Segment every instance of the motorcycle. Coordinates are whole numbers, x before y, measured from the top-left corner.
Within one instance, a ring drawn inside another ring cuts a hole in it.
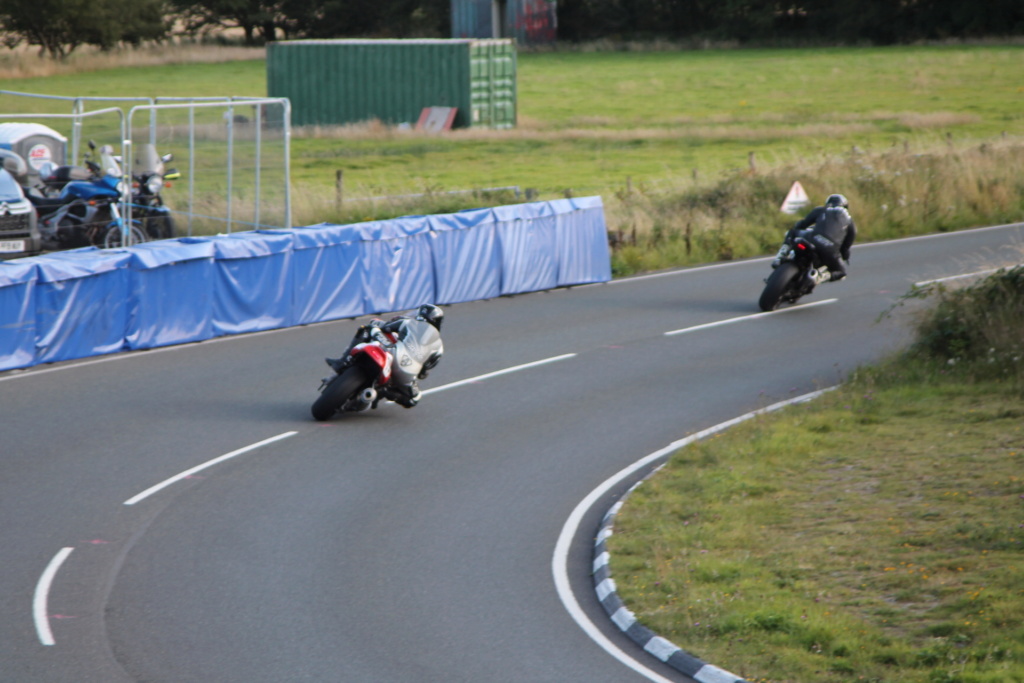
[[[176,234],[176,228],[169,208],[164,205],[161,194],[162,188],[171,186],[168,181],[180,178],[180,173],[175,169],[165,169],[165,164],[174,159],[172,154],[159,155],[151,143],[141,144],[133,172],[131,201],[133,219],[138,218],[148,238],[156,240],[173,238]]]
[[[137,220],[148,239],[169,239],[176,236],[176,228],[169,208],[165,206],[161,194],[162,188],[171,186],[168,181],[180,178],[180,173],[175,169],[165,169],[165,164],[173,159],[173,154],[159,155],[151,142],[140,145],[138,157],[133,168],[130,199],[133,222]],[[57,197],[70,182],[81,181],[94,182],[102,178],[101,168],[87,154],[84,167],[71,165],[45,168],[40,176],[40,192],[43,197]],[[113,160],[121,165],[122,156],[112,155]],[[89,140],[90,149],[95,153],[96,147],[94,142]]]
[[[765,281],[766,285],[759,299],[759,305],[762,311],[772,311],[783,303],[795,303],[802,297],[811,293],[818,284],[830,280],[831,274],[822,261],[817,246],[809,234],[794,236],[792,246],[780,259],[779,264]]]
[[[376,408],[390,381],[394,357],[392,352],[387,347],[393,345],[393,341],[380,329],[367,325],[359,328],[348,351],[343,355],[338,366],[332,366],[336,373],[333,377],[324,378],[319,389],[320,395],[311,407],[312,416],[318,421],[326,421],[338,412],[360,412],[370,408]]]
[[[136,220],[126,229],[118,206],[124,191],[121,169],[114,157],[112,146],[104,145],[100,150],[100,163],[86,159],[89,175],[87,179],[70,179],[64,183],[56,197],[48,196],[45,191],[36,192],[36,188],[28,188],[26,195],[35,208],[44,248],[53,250],[90,246],[109,248],[123,246],[127,232],[128,244],[148,241]],[[50,179],[58,173],[53,169],[40,175]],[[80,178],[82,173],[66,171],[68,177]],[[43,186],[51,186],[44,179]],[[76,167],[57,167],[71,169]]]
[[[402,400],[402,391],[399,386],[410,382],[415,378],[401,364],[395,362],[396,355],[408,364],[411,350],[422,349],[423,339],[414,334],[401,340],[395,333],[384,330],[372,323],[360,327],[344,355],[336,361],[328,361],[336,375],[322,379],[320,387],[320,395],[311,407],[312,416],[318,421],[326,421],[339,412],[358,412],[376,408],[381,400]],[[416,378],[423,379],[439,360],[441,354],[432,354],[416,373]]]

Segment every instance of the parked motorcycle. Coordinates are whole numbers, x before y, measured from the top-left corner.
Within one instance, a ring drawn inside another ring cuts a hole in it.
[[[793,243],[787,253],[780,258],[780,262],[767,279],[765,287],[759,299],[759,305],[762,311],[772,311],[783,303],[794,303],[802,297],[811,293],[818,284],[829,280],[831,276],[828,269],[823,263],[818,252],[818,246],[810,239],[799,235],[793,238]]]
[[[169,239],[176,236],[176,228],[169,208],[164,205],[161,193],[163,188],[171,186],[168,181],[180,178],[180,173],[175,169],[165,169],[165,164],[173,159],[173,154],[159,155],[153,143],[144,143],[139,146],[139,151],[132,171],[131,197],[130,201],[133,222],[137,220],[148,239]],[[93,182],[101,178],[103,174],[99,164],[91,160],[91,154],[87,154],[83,166],[66,165],[46,168],[40,175],[39,193],[45,197],[58,197],[69,182],[84,181]],[[113,155],[112,159],[121,165],[122,156]],[[96,150],[95,143],[90,140],[89,145],[93,155]]]
[[[35,207],[44,248],[53,250],[90,246],[109,248],[148,240],[135,220],[127,229],[118,208],[124,189],[121,169],[114,156],[112,146],[104,145],[100,150],[100,162],[86,160],[89,175],[87,179],[68,180],[63,186],[56,197],[48,196],[37,188],[28,188],[27,197]],[[68,172],[69,177],[78,177],[82,174]],[[54,174],[51,168],[49,173],[41,174],[51,178]]]
[[[164,205],[161,192],[164,187],[171,187],[168,181],[180,178],[180,173],[175,169],[166,169],[164,165],[174,159],[172,154],[159,155],[152,143],[145,143],[139,146],[139,153],[132,171],[132,217],[140,222],[144,231],[150,239],[169,239],[176,236],[176,228],[169,208]]]

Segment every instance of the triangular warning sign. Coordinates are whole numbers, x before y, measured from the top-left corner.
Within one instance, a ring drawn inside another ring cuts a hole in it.
[[[795,180],[780,209],[782,212],[792,214],[797,212],[802,208],[809,204],[809,199],[804,189],[799,182]]]

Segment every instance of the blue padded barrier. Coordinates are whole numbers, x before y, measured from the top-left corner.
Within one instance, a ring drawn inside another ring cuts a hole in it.
[[[213,336],[213,276],[214,244],[208,240],[192,238],[143,243],[132,247],[130,264],[132,278],[129,290],[131,301],[126,344],[132,350],[204,340]]]
[[[494,210],[497,222],[502,254],[502,285],[501,294],[506,295],[521,292],[554,288],[557,284],[559,256],[556,252],[555,221],[547,203],[523,205],[522,211],[509,210],[517,207],[498,207]]]
[[[361,258],[359,264],[363,287],[363,306],[365,312],[385,312],[413,308],[424,302],[436,301],[433,265],[431,256],[429,226],[425,217],[418,216],[378,222],[363,225],[364,229],[371,231],[372,239],[362,242]]]
[[[0,263],[0,371],[47,362],[196,341],[218,336],[410,309],[426,302],[447,304],[611,279],[602,200],[592,197],[344,225],[322,224],[287,230],[269,230],[154,242],[113,250],[82,249]]]
[[[455,214],[429,217],[433,240],[432,249],[434,270],[436,275],[437,302],[453,303],[497,297],[501,294],[502,259],[497,236],[497,228],[493,209],[461,211]]]
[[[34,362],[36,333],[35,320],[35,310],[36,306],[35,293],[37,269],[34,263],[11,261],[0,261],[0,311],[3,315],[0,326],[0,370],[7,370],[26,366]]]
[[[128,291],[130,254],[125,250],[100,250],[93,247],[33,257],[38,270],[36,293],[36,363],[60,361],[120,351],[124,348],[128,316]]]
[[[556,229],[556,242],[554,252],[559,257],[559,271],[556,286],[565,286],[607,281],[611,279],[611,267],[607,239],[607,231],[603,217],[603,206],[599,196],[571,200],[565,199],[548,202],[555,215]],[[600,215],[600,220],[595,220],[595,214]]]
[[[243,232],[207,238],[212,242],[214,250],[213,329],[214,336],[259,331],[292,325],[292,271],[290,267],[293,239],[291,235],[269,234],[254,232]]]
[[[293,278],[292,304],[295,324],[307,324],[327,320],[359,316],[365,313],[363,302],[363,285],[359,270],[352,265],[359,262],[361,246],[350,226],[321,224],[303,228],[284,230],[266,230],[264,234],[286,234],[292,236],[293,244],[292,262]]]

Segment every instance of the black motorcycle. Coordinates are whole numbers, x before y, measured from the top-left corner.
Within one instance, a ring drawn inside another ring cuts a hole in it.
[[[173,159],[173,154],[159,155],[152,143],[143,143],[140,147],[132,174],[131,204],[133,220],[138,220],[149,239],[169,239],[176,236],[176,228],[169,208],[164,205],[161,193],[162,189],[170,186],[168,181],[180,178],[180,173],[175,169],[165,169],[165,164]]]
[[[783,303],[796,303],[798,299],[811,293],[817,285],[830,279],[831,275],[821,259],[818,246],[806,234],[793,238],[791,247],[787,253],[780,257],[780,261],[766,281],[766,285],[759,299],[759,305],[762,311],[773,311]]]

